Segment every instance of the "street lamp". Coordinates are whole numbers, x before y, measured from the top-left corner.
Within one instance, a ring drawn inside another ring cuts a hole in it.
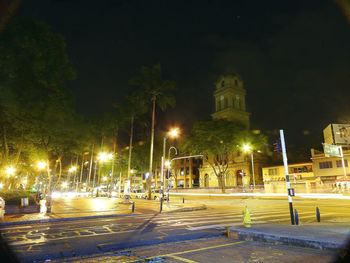
[[[71,166],[68,170],[68,172],[72,173],[77,171],[77,167],[75,166]]]
[[[173,138],[173,139],[178,137],[180,133],[180,131],[178,127],[177,127],[170,129],[164,137],[163,140],[163,153],[161,163],[161,203],[163,199],[164,189],[164,174],[165,158],[166,144],[166,140],[169,138]],[[170,153],[170,148],[169,150],[169,155]]]
[[[70,174],[74,174],[73,181],[73,188],[76,188],[76,178],[77,166],[72,166],[68,169],[69,177],[68,181],[70,181]]]
[[[170,175],[171,163],[170,156],[171,150],[174,150],[175,151],[175,155],[179,154],[178,153],[177,148],[173,146],[171,146],[168,151],[168,159],[165,163],[165,167],[167,167],[167,175],[168,183],[167,188],[168,196],[167,200],[169,203],[170,196],[169,191],[170,193],[170,184],[169,186]]]
[[[38,170],[43,170],[47,167],[47,163],[44,161],[39,161],[38,160],[37,165]]]
[[[9,176],[11,176],[15,174],[16,172],[16,168],[12,166],[8,166],[5,170],[6,174]]]
[[[101,163],[104,163],[112,160],[114,156],[113,157],[113,153],[105,152],[100,152],[97,156],[97,161]],[[100,183],[100,165],[98,168],[98,178],[97,182],[99,186]],[[95,179],[97,164],[97,162],[96,161],[94,177],[94,182],[93,186],[95,186]]]
[[[113,153],[104,152],[100,152],[97,157],[98,161],[103,162],[109,161],[113,159]]]
[[[254,165],[253,149],[252,146],[249,144],[244,144],[242,147],[243,152],[248,153],[250,153],[251,161],[251,165],[253,181],[253,189],[255,189],[255,182]]]

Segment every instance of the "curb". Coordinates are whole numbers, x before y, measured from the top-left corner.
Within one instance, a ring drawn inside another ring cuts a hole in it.
[[[344,243],[335,242],[329,241],[317,240],[309,238],[283,235],[270,233],[265,233],[257,230],[251,229],[245,229],[229,228],[227,234],[229,239],[231,238],[249,241],[259,241],[278,244],[292,245],[297,246],[304,247],[321,249],[322,250],[326,249],[333,250],[337,250],[344,249],[347,245]]]
[[[205,238],[219,237],[223,236],[223,234],[220,230],[216,232],[203,232],[187,234],[182,234],[174,236],[168,237],[162,237],[150,239],[138,240],[134,240],[130,242],[117,243],[101,244],[97,246],[99,250],[103,253],[110,252],[110,251],[119,250],[137,247],[154,245],[166,243],[171,243],[183,241],[193,240]]]

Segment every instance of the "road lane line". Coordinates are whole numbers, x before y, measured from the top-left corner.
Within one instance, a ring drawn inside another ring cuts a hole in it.
[[[227,244],[224,244],[212,246],[201,248],[189,250],[178,252],[166,254],[158,256],[159,257],[163,257],[180,255],[184,254],[197,252],[211,249],[223,247],[231,246],[240,244],[245,243],[248,241],[240,241],[236,242]]]
[[[177,256],[173,255],[169,256],[171,255],[167,256],[168,257],[178,260],[183,262],[190,263],[197,263],[199,262],[195,261],[184,258]]]
[[[50,239],[46,238],[42,236],[41,235],[40,240],[30,241],[20,241],[14,242],[8,241],[8,244],[12,246],[24,246],[33,244],[37,244],[46,243],[49,241],[63,240],[67,239],[82,238],[97,236],[106,235],[116,234],[121,233],[136,232],[139,230],[126,230],[124,231],[112,232],[108,233],[96,234],[87,235],[83,235],[67,237],[62,237]],[[44,239],[44,241],[40,241],[43,237]]]
[[[162,258],[167,257],[174,258],[174,256],[176,256],[188,253],[193,253],[206,250],[223,247],[226,247],[245,243],[248,241],[240,241],[236,242],[227,244],[218,245],[207,247],[196,249],[189,250],[178,252],[166,254],[154,256],[143,259],[144,260],[151,260],[157,258]],[[130,261],[125,261],[125,263],[140,262],[137,260],[128,260]],[[194,262],[196,261],[192,261],[190,262]],[[186,262],[188,262],[187,260]]]

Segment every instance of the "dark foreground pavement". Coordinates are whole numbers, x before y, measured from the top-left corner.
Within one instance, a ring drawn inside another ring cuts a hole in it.
[[[334,251],[322,250],[307,248],[294,247],[283,245],[274,245],[251,241],[244,241],[228,239],[224,237],[215,237],[213,238],[204,238],[195,240],[167,243],[150,246],[137,247],[131,249],[117,250],[101,255],[97,255],[86,257],[70,258],[63,260],[57,260],[52,262],[124,262],[155,262],[159,263],[164,262],[171,263],[180,262],[195,263],[199,262],[203,263],[252,262],[297,262],[320,263],[333,262],[338,256]]]

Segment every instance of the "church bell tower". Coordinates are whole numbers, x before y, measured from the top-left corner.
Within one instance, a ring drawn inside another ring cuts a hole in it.
[[[215,112],[211,115],[213,119],[225,119],[229,121],[233,121],[242,123],[248,129],[250,125],[250,114],[246,110],[246,105],[245,100],[246,92],[243,86],[243,83],[239,76],[235,74],[234,75],[230,74],[231,75],[223,75],[219,77],[216,83],[216,89],[214,93],[215,101]]]

